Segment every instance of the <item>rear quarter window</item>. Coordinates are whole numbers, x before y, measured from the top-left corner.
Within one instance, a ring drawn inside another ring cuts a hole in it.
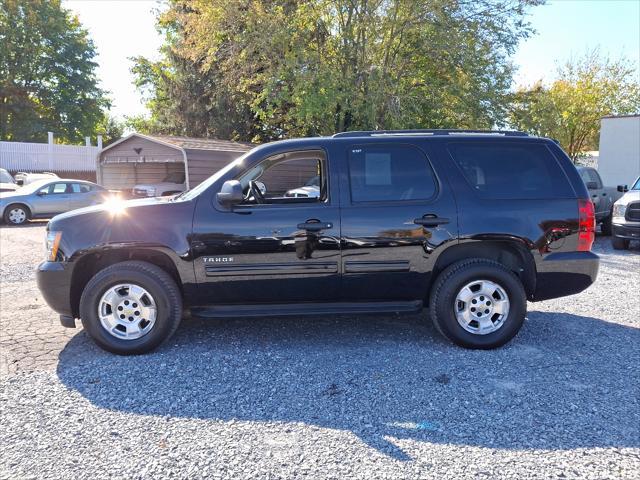
[[[508,142],[467,142],[449,144],[448,149],[451,156],[460,169],[467,182],[479,197],[490,199],[536,199],[573,198],[575,195],[565,174],[552,152],[544,144]]]

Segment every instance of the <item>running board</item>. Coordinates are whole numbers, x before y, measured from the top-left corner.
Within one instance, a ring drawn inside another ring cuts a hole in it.
[[[259,317],[272,316],[346,314],[366,314],[375,313],[408,312],[412,313],[419,312],[423,307],[423,301],[394,302],[359,302],[313,303],[279,304],[231,305],[222,305],[202,307],[192,307],[191,311],[194,316],[213,318]]]

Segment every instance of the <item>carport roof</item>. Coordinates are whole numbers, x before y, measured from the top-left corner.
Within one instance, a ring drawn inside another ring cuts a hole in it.
[[[178,146],[184,149],[193,150],[235,151],[239,151],[244,152],[255,146],[250,143],[229,141],[225,140],[202,138],[197,138],[174,136],[167,136],[151,135],[153,136],[146,136],[151,139],[156,139],[163,142]]]
[[[206,138],[198,138],[175,136],[153,135],[148,135],[137,133],[133,133],[118,140],[104,148],[101,153],[115,146],[128,140],[133,137],[139,137],[177,148],[183,151],[188,150],[221,151],[234,152],[245,152],[256,146],[250,143]]]

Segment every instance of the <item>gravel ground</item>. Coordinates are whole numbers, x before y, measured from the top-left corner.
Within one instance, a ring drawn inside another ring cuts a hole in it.
[[[417,316],[278,318],[243,320],[186,320],[170,343],[151,355],[125,358],[108,354],[95,347],[82,330],[63,330],[36,290],[33,269],[43,255],[43,224],[16,228],[0,228],[0,478],[258,478],[576,478],[640,478],[640,382],[637,367],[640,357],[640,248],[636,242],[628,252],[613,252],[607,238],[599,238],[594,249],[602,258],[599,282],[581,295],[529,305],[529,316],[520,334],[505,348],[487,352],[461,350],[445,342]]]

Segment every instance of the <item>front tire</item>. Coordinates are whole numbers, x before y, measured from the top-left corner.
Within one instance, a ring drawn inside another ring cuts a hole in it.
[[[626,250],[628,249],[630,244],[630,240],[613,236],[611,239],[612,247],[616,250]]]
[[[4,220],[6,224],[11,225],[21,225],[25,223],[29,220],[31,216],[29,208],[22,204],[13,204],[6,207],[4,214]]]
[[[459,346],[474,349],[492,349],[502,346],[515,336],[523,324],[526,313],[526,296],[522,283],[516,275],[501,264],[491,260],[476,258],[458,262],[446,268],[437,278],[431,290],[429,309],[431,320],[438,331],[445,337]]]
[[[84,329],[100,347],[110,352],[122,355],[134,355],[148,353],[172,336],[180,323],[182,311],[182,300],[180,291],[171,276],[160,268],[150,263],[139,261],[127,261],[110,266],[98,272],[87,284],[82,294],[80,302],[80,315]]]

